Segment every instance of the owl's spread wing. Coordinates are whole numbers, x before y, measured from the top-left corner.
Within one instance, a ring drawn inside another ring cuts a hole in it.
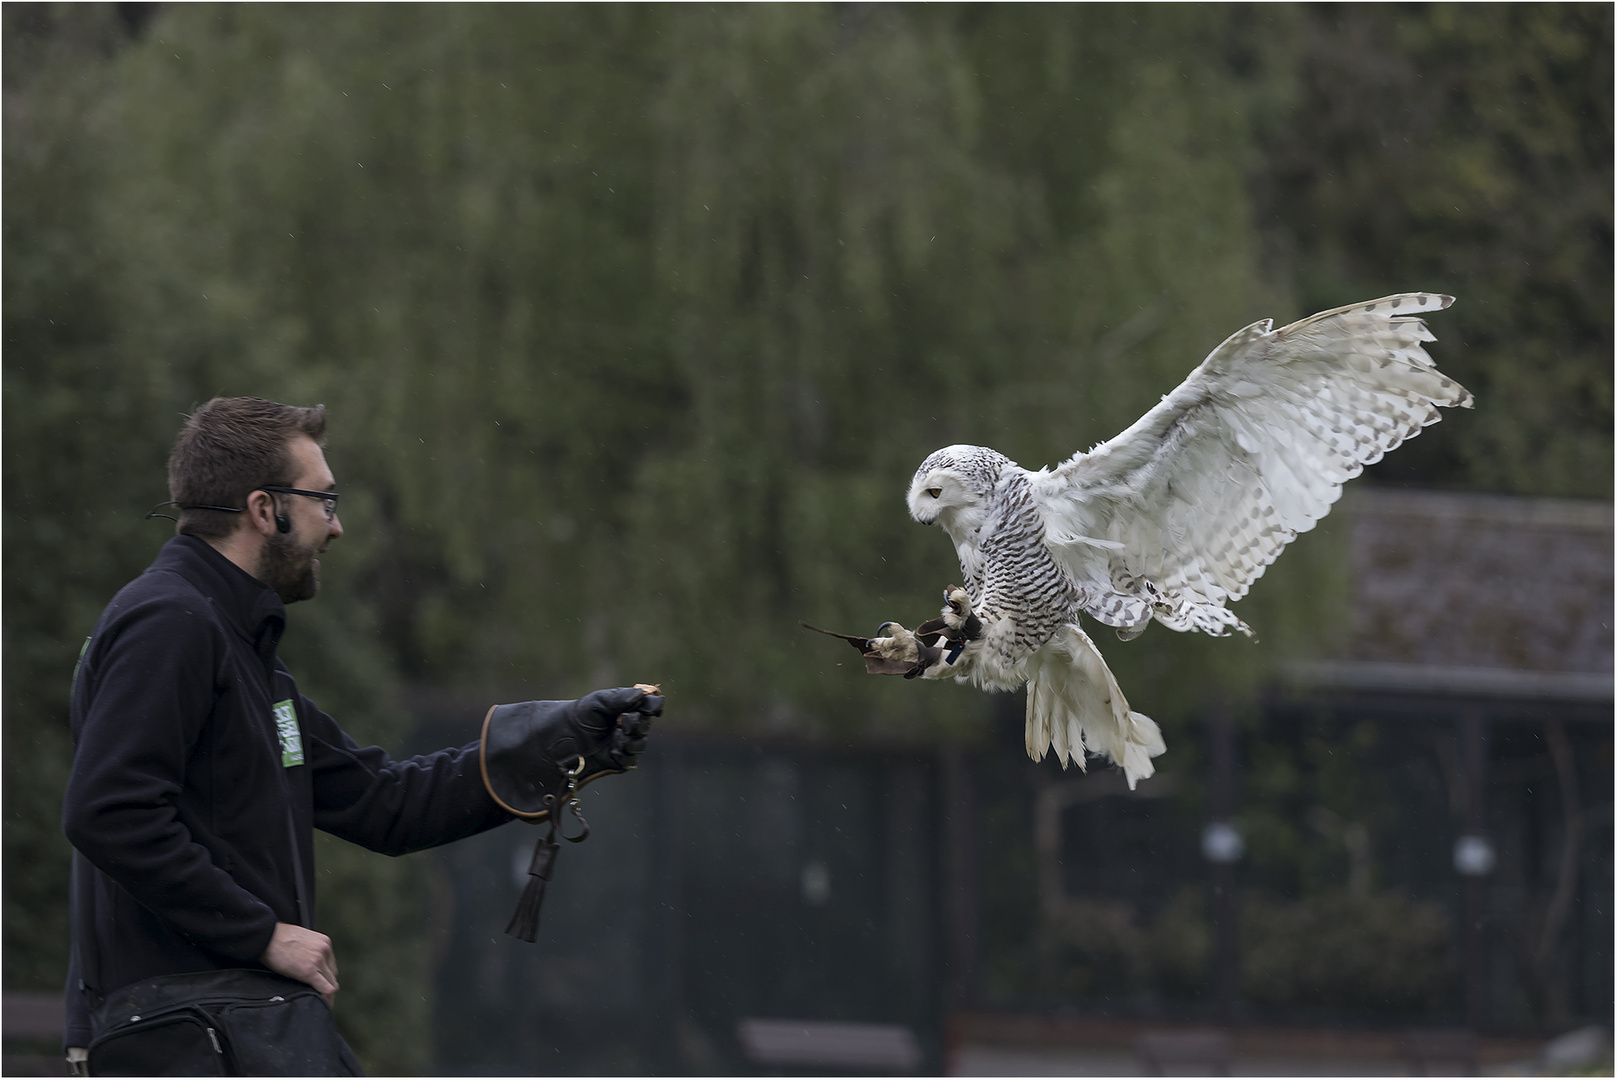
[[[1253,324],[1225,340],[1178,388],[1118,437],[1029,478],[1046,525],[1046,542],[1084,589],[1088,614],[1116,627],[1142,626],[1150,616],[1175,629],[1223,633],[1244,627],[1223,605],[1242,596],[1296,534],[1311,529],[1339,497],[1344,482],[1440,417],[1439,406],[1471,407],[1471,394],[1437,370],[1421,343],[1435,340],[1416,313],[1447,308],[1454,298],[1437,294],[1401,294],[1317,314],[1274,331],[1270,320]]]

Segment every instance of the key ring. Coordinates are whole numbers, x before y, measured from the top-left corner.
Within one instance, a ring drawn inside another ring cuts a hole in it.
[[[566,781],[566,792],[559,797],[548,794],[543,798],[550,810],[550,820],[553,834],[558,834],[564,839],[573,843],[582,842],[589,837],[590,827],[581,810],[581,805],[576,793],[578,780],[586,767],[586,759],[580,754],[573,768],[562,771]],[[561,823],[560,807],[563,802],[582,829],[577,835],[569,835]]]

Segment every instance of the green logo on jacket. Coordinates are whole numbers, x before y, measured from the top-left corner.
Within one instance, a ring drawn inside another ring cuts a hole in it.
[[[281,746],[283,768],[304,765],[304,754],[293,701],[288,699],[274,704],[273,711]]]

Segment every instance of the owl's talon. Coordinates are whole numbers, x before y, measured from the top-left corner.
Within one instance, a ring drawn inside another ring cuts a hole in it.
[[[969,596],[965,590],[957,586],[951,585],[945,591],[945,603],[940,613],[941,620],[957,635],[967,641],[976,640],[982,633],[982,622],[973,612]]]
[[[890,621],[882,623],[878,630],[878,636],[871,638],[869,642],[870,651],[875,653],[883,659],[910,661],[916,659],[920,647],[914,634],[898,623]]]

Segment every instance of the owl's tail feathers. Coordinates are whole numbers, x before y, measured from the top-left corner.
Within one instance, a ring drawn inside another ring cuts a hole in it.
[[[1155,773],[1151,758],[1166,751],[1158,725],[1143,714],[1131,711],[1114,677],[1089,637],[1076,625],[1067,625],[1028,659],[1026,746],[1030,757],[1037,762],[1051,749],[1066,768],[1070,762],[1085,770],[1085,753],[1101,754],[1123,768],[1130,788]]]

